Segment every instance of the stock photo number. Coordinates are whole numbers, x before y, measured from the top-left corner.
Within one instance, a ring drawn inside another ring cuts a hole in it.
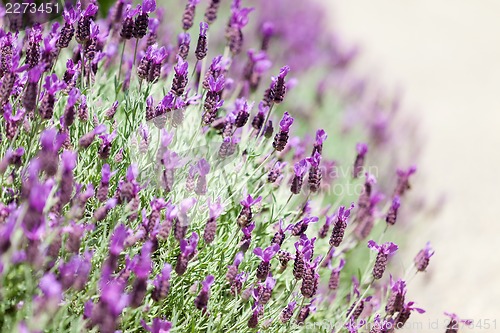
[[[41,24],[46,23],[57,18],[57,17],[61,16],[64,9],[64,3],[60,0],[2,0],[3,11],[5,14],[3,20],[3,26],[13,32],[20,31],[37,23]]]

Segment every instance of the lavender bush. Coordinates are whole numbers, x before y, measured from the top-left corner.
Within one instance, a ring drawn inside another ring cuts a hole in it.
[[[406,297],[407,280],[426,269],[433,252],[429,244],[418,254],[404,276],[391,276],[388,266],[399,247],[388,239],[387,229],[396,227],[400,218],[413,214],[416,200],[407,195],[414,168],[400,165],[404,160],[395,144],[411,136],[401,125],[395,126],[398,98],[371,97],[363,81],[348,70],[357,51],[324,28],[320,8],[308,3],[276,0],[246,5],[239,0],[228,3],[217,0],[162,4],[147,0],[137,5],[118,0],[104,19],[98,15],[98,3],[86,2],[64,8],[63,21],[32,25],[23,32],[12,16],[3,16],[4,29],[0,31],[1,174],[0,233],[0,326],[2,332],[137,332],[298,332],[391,332],[402,327],[412,314],[424,311]],[[465,322],[452,314],[448,332],[456,332],[458,323]],[[406,215],[398,213],[407,204]]]

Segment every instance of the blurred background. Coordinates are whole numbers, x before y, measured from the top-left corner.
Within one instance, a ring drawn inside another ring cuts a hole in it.
[[[416,221],[407,257],[411,257],[429,239],[436,251],[428,276],[415,278],[411,283],[409,297],[428,312],[421,316],[413,316],[413,322],[421,322],[424,329],[405,327],[408,331],[419,332],[444,331],[445,319],[442,311],[455,312],[462,318],[476,320],[476,328],[462,332],[500,332],[500,257],[499,253],[500,239],[500,180],[496,169],[500,164],[500,52],[500,2],[493,0],[381,0],[373,1],[351,0],[321,0],[327,9],[331,24],[348,40],[359,44],[362,50],[355,69],[376,79],[389,89],[400,87],[404,92],[404,112],[412,113],[421,123],[423,149],[419,164],[421,184],[414,183],[414,188],[424,188],[429,202],[439,205],[444,196],[443,206],[438,216],[430,221]],[[429,324],[439,321],[437,329]]]

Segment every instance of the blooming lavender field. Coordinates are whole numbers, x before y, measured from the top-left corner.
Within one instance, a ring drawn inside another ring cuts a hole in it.
[[[403,328],[408,319],[425,311],[405,296],[410,281],[424,273],[434,252],[428,243],[413,257],[397,259],[406,263],[404,272],[392,269],[391,264],[399,255],[397,242],[407,242],[397,226],[411,224],[411,218],[424,209],[410,187],[414,172],[418,149],[411,122],[397,122],[399,98],[376,90],[349,69],[359,50],[326,28],[321,7],[296,1],[232,1],[143,2],[136,5],[120,0],[112,4],[108,16],[93,2],[67,4],[59,20],[48,21],[47,13],[17,14],[4,10],[0,47],[0,100],[2,105],[0,157],[1,191],[0,216],[0,326],[2,332],[224,332],[392,332]],[[471,323],[451,313],[447,332],[457,332],[459,327]]]

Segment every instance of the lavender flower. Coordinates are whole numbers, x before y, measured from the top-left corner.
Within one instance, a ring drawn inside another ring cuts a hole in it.
[[[400,206],[400,198],[397,196],[396,195],[393,199],[392,203],[386,216],[386,222],[390,225],[394,225],[396,222],[397,218],[398,210]]]
[[[269,301],[271,298],[273,289],[276,284],[276,279],[274,279],[270,274],[265,280],[264,282],[260,283],[259,283],[258,287],[254,289],[253,295],[255,300],[260,304],[262,305],[266,305]]]
[[[291,301],[281,312],[280,317],[280,321],[283,323],[287,323],[292,317],[297,304],[295,301]]]
[[[272,90],[273,102],[277,104],[279,104],[283,102],[286,93],[286,89],[285,78],[289,72],[290,71],[290,67],[289,66],[285,66],[281,68],[280,73],[276,79],[275,79]]]
[[[290,116],[288,112],[285,112],[281,121],[280,122],[280,132],[277,133],[274,139],[273,146],[277,151],[281,151],[284,150],[288,141],[290,128],[294,121],[294,118]]]
[[[340,207],[337,213],[337,219],[334,225],[330,239],[330,246],[338,247],[343,240],[345,231],[347,227],[347,219],[349,218],[351,210],[354,208],[354,204],[351,204],[350,208],[346,209],[344,205]]]
[[[196,185],[195,189],[195,193],[199,195],[205,195],[207,192],[207,182],[206,178],[208,174],[210,171],[210,164],[204,159],[202,159],[196,164],[199,175]]]
[[[144,0],[140,6],[138,6],[138,14],[135,19],[133,31],[133,36],[138,39],[143,38],[146,34],[148,29],[149,21],[149,13],[153,12],[156,8],[156,0]]]
[[[206,10],[205,15],[205,20],[208,24],[212,24],[216,20],[217,16],[217,14],[220,4],[220,0],[211,0],[209,5]]]
[[[416,270],[421,272],[425,271],[429,263],[430,258],[434,255],[434,251],[431,247],[430,242],[427,242],[425,248],[419,251],[414,260],[415,266],[418,269]]]
[[[153,282],[154,288],[152,294],[152,298],[157,302],[161,300],[166,298],[170,289],[170,276],[172,268],[170,264],[166,263],[163,268],[161,272],[157,275]]]
[[[373,271],[373,275],[374,279],[379,279],[382,277],[387,265],[388,257],[394,253],[398,250],[398,246],[391,242],[387,242],[383,244],[378,245],[375,241],[371,240],[368,242],[368,246],[371,250],[379,252],[378,253],[374,266]]]
[[[397,172],[398,180],[397,178],[397,183],[396,187],[394,191],[394,195],[396,196],[402,197],[407,190],[410,189],[410,185],[409,180],[410,176],[414,174],[417,170],[415,166],[411,166],[407,171],[399,169]]]
[[[200,31],[196,48],[195,54],[198,61],[202,60],[206,57],[208,49],[207,48],[207,38],[208,24],[204,22],[200,22]]]
[[[245,199],[240,202],[242,209],[237,219],[238,225],[242,228],[248,227],[252,222],[253,215],[252,210],[252,206],[253,206],[259,203],[262,199],[261,195],[259,197],[254,199],[251,195],[248,195]]]
[[[385,310],[387,314],[392,315],[397,312],[402,312],[403,310],[406,292],[407,292],[406,288],[406,284],[404,280],[400,279],[393,283],[391,276],[391,293],[386,305]]]
[[[198,242],[198,236],[194,231],[191,236],[188,240],[183,239],[180,243],[180,253],[177,259],[175,270],[178,275],[182,275],[186,272],[188,263],[191,258],[195,255]]]
[[[65,23],[61,31],[58,39],[56,44],[59,49],[67,48],[74,35],[75,31],[74,24],[78,18],[78,13],[72,8],[66,8],[63,12],[63,16]]]
[[[236,255],[232,265],[229,265],[228,268],[226,275],[226,279],[229,283],[233,284],[235,281],[236,277],[238,273],[238,268],[241,263],[242,262],[244,257],[244,253],[239,251]]]
[[[329,267],[331,270],[331,274],[328,283],[328,288],[331,290],[337,290],[339,286],[340,277],[340,273],[344,266],[346,261],[343,259],[341,259],[338,266],[334,268],[331,267],[331,263],[329,263]]]
[[[216,233],[217,225],[217,219],[221,214],[223,212],[224,208],[221,202],[220,197],[217,201],[212,203],[210,199],[208,200],[209,214],[209,218],[205,226],[204,233],[203,237],[206,244],[210,244],[214,241]]]
[[[188,0],[188,2],[185,8],[184,13],[182,19],[182,26],[185,31],[189,30],[193,25],[195,14],[196,9],[196,5],[201,1],[199,0]]]
[[[171,92],[175,94],[176,96],[180,96],[184,93],[188,80],[187,76],[188,72],[188,63],[185,61],[180,57],[179,56],[177,64],[174,68],[175,72],[174,78],[172,84]]]
[[[315,152],[312,157],[308,158],[307,160],[311,166],[309,170],[308,182],[310,191],[313,192],[317,192],[319,189],[321,183],[322,175],[321,168],[320,170],[319,166],[321,162],[321,157],[320,153],[316,152]]]
[[[317,270],[320,260],[321,262],[321,257],[317,257],[313,262],[307,262],[306,265],[303,277],[302,276],[301,292],[303,296],[307,298],[311,298],[315,296],[318,288],[319,282],[319,273],[318,275]]]
[[[90,29],[91,23],[95,14],[98,12],[98,8],[94,3],[90,3],[85,10],[81,13],[77,23],[76,32],[75,37],[78,43],[85,44],[89,40],[91,32]]]
[[[279,245],[274,244],[263,250],[258,247],[253,252],[256,256],[262,260],[257,269],[257,278],[261,280],[265,280],[268,276],[270,271],[270,261],[279,250]]]
[[[364,165],[365,157],[368,151],[368,148],[366,144],[362,143],[358,143],[356,146],[357,155],[354,163],[353,172],[353,178],[358,178],[361,174],[363,170]]]
[[[213,275],[208,275],[202,283],[202,288],[200,292],[196,298],[195,297],[194,303],[196,308],[205,312],[207,307],[208,302],[210,295],[210,287],[214,282],[215,280]]]
[[[293,177],[290,189],[293,194],[299,194],[301,190],[303,182],[303,178],[305,174],[307,171],[307,161],[308,160],[304,159],[295,164],[294,167],[294,177]]]

